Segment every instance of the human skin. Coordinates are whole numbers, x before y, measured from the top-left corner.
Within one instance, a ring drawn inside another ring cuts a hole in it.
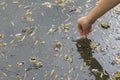
[[[103,15],[108,11],[114,7],[118,4],[120,3],[120,0],[99,0],[99,1],[96,7],[94,8],[93,9],[89,14],[78,19],[78,29],[80,33],[83,38],[86,38],[88,34],[92,31],[92,25],[97,19]]]

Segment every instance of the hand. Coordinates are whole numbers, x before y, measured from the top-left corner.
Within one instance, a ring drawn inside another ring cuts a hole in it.
[[[78,18],[78,29],[80,33],[80,34],[83,38],[87,38],[87,36],[91,31],[92,33],[92,23],[90,23],[89,18],[88,20],[87,16],[83,17],[82,16],[79,20]]]

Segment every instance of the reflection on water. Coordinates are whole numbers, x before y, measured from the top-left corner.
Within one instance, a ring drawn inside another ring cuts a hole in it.
[[[75,41],[77,42],[76,45],[77,49],[84,61],[84,64],[85,62],[88,67],[89,65],[89,69],[92,75],[93,74],[95,76],[95,80],[108,80],[109,78],[109,77],[108,73],[104,70],[103,69],[102,67],[97,60],[93,57],[92,53],[92,49],[90,45],[91,42],[92,41],[86,38],[86,39],[81,38],[83,39],[79,39]]]

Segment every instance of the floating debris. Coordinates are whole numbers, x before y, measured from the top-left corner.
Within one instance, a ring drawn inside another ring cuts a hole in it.
[[[63,3],[63,0],[56,0],[56,3],[60,4]]]
[[[69,11],[70,13],[76,11],[78,9],[74,8],[76,9],[72,9]]]
[[[19,40],[20,42],[24,40],[26,36],[24,35],[25,36],[21,36],[23,37]]]
[[[111,28],[110,27],[109,25],[105,23],[101,23],[101,27],[105,29]]]
[[[16,0],[16,1],[11,2],[15,4],[18,3],[20,2]]]
[[[39,41],[40,40],[36,40],[34,43],[34,45],[37,45]]]
[[[67,54],[64,55],[64,59],[66,62],[69,58]]]
[[[103,47],[99,50],[102,52],[105,52],[106,49]]]
[[[113,80],[119,80],[120,78],[120,71],[117,71],[113,74],[112,79]]]
[[[39,13],[42,15],[40,16],[44,16],[44,13],[43,12]]]
[[[40,41],[41,44],[45,44],[47,42],[45,41]]]
[[[51,76],[54,74],[55,70],[56,69],[52,69],[50,73],[50,77]]]
[[[26,33],[27,32],[29,28],[27,27],[23,28],[21,31],[22,33]]]
[[[74,68],[73,67],[69,70],[69,74],[73,72]]]
[[[101,44],[96,42],[91,42],[91,44],[90,45],[93,50],[94,50]]]
[[[6,77],[8,76],[5,72],[1,72],[1,76],[2,75]]]
[[[42,6],[49,8],[53,7],[51,6],[53,5],[49,2],[46,2],[42,3]]]
[[[34,32],[36,28],[35,27],[31,27],[27,32],[28,35],[29,33],[29,35],[33,33]]]
[[[10,21],[11,25],[14,26],[15,26],[14,22],[12,21]]]
[[[4,34],[0,34],[0,38],[4,38]]]
[[[6,4],[6,2],[1,2],[0,4],[1,6]]]
[[[116,14],[120,14],[120,10],[119,7],[117,7],[113,8],[113,9]]]
[[[69,28],[66,24],[64,27],[63,25],[64,32],[68,32],[69,30]]]
[[[69,61],[71,64],[73,61],[73,56],[68,56],[66,53],[64,56],[64,60],[67,61]]]
[[[43,67],[43,66],[42,62],[38,61],[37,60],[34,64],[35,69],[39,69],[39,68]]]
[[[17,62],[17,67],[19,67],[25,64],[25,62],[23,61],[21,62]]]
[[[33,36],[35,33],[36,27],[30,27],[32,28],[26,27],[22,29],[21,32],[24,33],[29,34],[27,35]]]
[[[4,47],[8,44],[7,43],[0,42],[0,47]]]
[[[33,69],[39,69],[43,67],[43,63],[37,59],[37,58],[32,56],[32,57],[29,58],[29,61],[33,64],[29,66],[26,70],[27,71],[29,71]]]
[[[12,66],[11,64],[7,64],[7,65],[10,69]]]
[[[36,57],[33,57],[33,56],[29,58],[29,61],[32,62],[37,62],[37,61]]]
[[[59,75],[57,74],[56,73],[54,80],[58,80]]]
[[[73,0],[58,0],[54,1],[56,2],[58,6],[64,7],[65,5],[69,3],[74,2]]]
[[[118,65],[120,64],[120,56],[116,56],[115,60],[116,58],[115,62],[116,61],[117,66]]]
[[[95,73],[101,73],[97,70],[99,69],[92,69],[91,71]]]
[[[26,10],[25,15],[31,15],[33,13],[29,10]]]
[[[31,17],[29,16],[26,16],[22,17],[22,18],[29,22],[33,22],[35,20]]]
[[[25,7],[24,5],[24,9],[29,9],[30,7],[30,5],[26,5]]]
[[[48,35],[52,33],[57,31],[58,29],[52,26],[48,31],[46,34]]]
[[[20,33],[14,35],[16,36],[14,37],[18,38],[22,38],[22,34]]]
[[[62,44],[62,43],[58,41],[55,46],[55,51],[57,51],[61,50]]]

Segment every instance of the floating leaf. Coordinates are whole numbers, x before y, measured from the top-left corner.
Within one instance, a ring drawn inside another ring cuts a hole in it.
[[[97,70],[99,69],[92,69],[91,71],[94,73],[101,73]]]
[[[4,43],[0,42],[0,47],[4,47],[8,44],[6,43]]]
[[[57,74],[56,73],[54,80],[59,80],[57,79],[59,75]]]
[[[119,66],[120,62],[120,56],[118,56],[120,55],[116,56],[115,60],[116,58],[116,64],[118,64]]]
[[[103,23],[101,23],[101,27],[105,29],[107,29],[111,27],[107,24]]]
[[[93,50],[94,50],[101,44],[96,42],[91,42],[91,44],[90,45]]]
[[[5,2],[1,2],[0,5],[5,5],[7,3]]]
[[[31,62],[37,62],[37,61],[36,57],[30,57],[29,60]]]
[[[36,44],[40,41],[36,40],[34,44],[34,45],[38,45]]]
[[[57,28],[53,27],[51,27],[46,34],[48,35],[52,33],[57,31]]]
[[[0,38],[4,38],[4,34],[0,34]]]
[[[30,8],[30,5],[26,5],[28,6],[24,6],[24,9],[26,9]]]
[[[64,55],[64,59],[66,62],[69,58],[67,54]]]
[[[67,32],[69,31],[69,27],[66,25],[64,26],[63,27],[64,31]]]
[[[17,62],[17,67],[23,66],[22,65],[26,62],[23,61],[21,62]]]
[[[37,69],[42,68],[40,67],[44,67],[43,66],[42,62],[38,61],[37,60],[34,64],[34,67]]]
[[[15,3],[15,4],[20,2],[16,1],[18,0],[14,1],[11,3]]]
[[[27,32],[27,34],[32,34],[34,32],[35,28],[36,27],[31,27]]]
[[[53,5],[49,2],[46,2],[42,3],[42,6],[49,8],[53,7],[51,6]]]
[[[50,76],[52,76],[54,74],[55,70],[54,69],[50,72]]]
[[[73,72],[74,68],[73,67],[69,70],[69,74]]]
[[[103,46],[100,50],[101,52],[105,52],[105,48]]]
[[[35,20],[31,17],[29,16],[26,16],[22,17],[22,18],[29,22],[33,22]]]
[[[2,72],[2,75],[6,77],[7,77],[7,74],[4,72]]]
[[[18,38],[22,38],[22,34],[20,33],[14,35],[16,36],[14,37]]]
[[[61,49],[62,45],[62,43],[58,41],[55,46],[55,51],[59,51]]]
[[[112,79],[113,80],[119,80],[120,78],[120,71],[117,71],[113,74]]]
[[[73,57],[72,56],[68,56],[66,53],[64,56],[64,60],[67,61],[69,61],[71,64],[73,61]]]
[[[23,41],[24,40],[26,36],[25,35],[18,41]]]
[[[12,66],[11,64],[7,64],[7,65],[10,69]]]
[[[40,41],[41,44],[45,44],[47,42],[45,41]]]
[[[12,21],[10,21],[11,25],[14,26],[15,26],[14,22]]]
[[[29,10],[26,10],[25,15],[28,15],[33,13]]]
[[[26,33],[27,32],[29,28],[27,27],[26,27],[22,29],[21,32]]]

